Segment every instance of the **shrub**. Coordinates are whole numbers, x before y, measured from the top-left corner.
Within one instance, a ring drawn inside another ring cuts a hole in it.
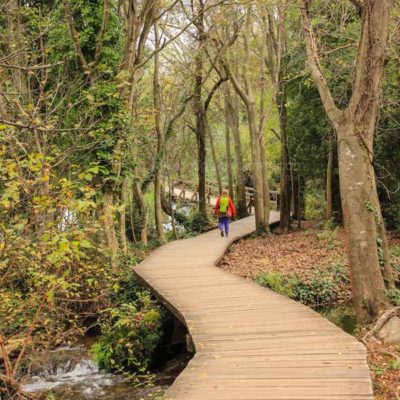
[[[302,279],[296,275],[284,275],[278,272],[267,272],[262,274],[255,278],[255,281],[262,286],[266,287],[280,294],[285,295],[304,304],[315,307],[326,305],[335,301],[338,297],[340,287],[339,283],[344,282],[348,279],[345,267],[341,264],[335,264],[333,267],[333,273],[323,272],[318,271],[314,274]]]
[[[395,273],[396,276],[397,274],[397,279],[400,279],[400,245],[394,245],[396,246],[392,246],[390,250],[391,252],[391,263]]]
[[[322,230],[316,233],[315,234],[316,239],[321,242],[320,247],[327,247],[333,250],[336,246],[336,237],[337,233],[336,229],[332,229],[328,227],[325,226]]]
[[[315,220],[319,221],[324,219],[325,217],[326,200],[323,192],[315,189],[309,189],[305,196],[305,220]]]
[[[383,207],[382,211],[384,215],[384,218],[387,224],[387,228],[395,233],[397,237],[400,237],[400,202],[398,201],[385,207]]]
[[[203,232],[205,229],[209,224],[209,220],[207,218],[206,219],[202,213],[195,211],[190,217],[188,221],[185,226],[186,229],[193,232],[198,233]]]
[[[98,341],[92,346],[92,350],[95,360],[101,368],[111,371],[116,371],[137,374],[142,374],[146,372],[151,365],[157,348],[163,335],[163,318],[162,311],[151,298],[148,291],[143,290],[137,294],[137,300],[130,303],[123,304],[119,307],[108,310],[108,314],[105,319],[101,324],[102,333]]]
[[[317,273],[313,278],[306,282],[302,281],[297,278],[293,283],[294,299],[306,304],[318,307],[318,306],[325,305],[334,301],[337,296],[337,285],[333,278],[318,271]]]
[[[388,298],[391,303],[396,306],[400,306],[400,290],[398,289],[387,290],[386,293]]]
[[[293,291],[292,282],[286,278],[281,274],[277,272],[267,272],[260,275],[255,279],[257,283],[264,287],[266,287],[280,294],[285,295],[289,297],[293,297],[294,293]]]

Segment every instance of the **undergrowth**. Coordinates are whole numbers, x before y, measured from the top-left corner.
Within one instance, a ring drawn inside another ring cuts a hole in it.
[[[303,277],[293,274],[286,275],[272,271],[263,273],[254,279],[257,283],[274,291],[280,294],[285,295],[306,305],[317,307],[331,305],[340,299],[341,295],[341,288],[348,283],[348,277],[346,267],[340,263],[335,263],[329,270],[325,271],[316,270],[314,273],[309,272]]]
[[[108,371],[116,371],[133,375],[144,376],[152,365],[159,346],[162,341],[165,325],[168,318],[167,314],[158,304],[149,291],[139,285],[130,272],[124,277],[114,283],[113,291],[110,295],[111,307],[104,310],[100,318],[101,333],[97,342],[93,345],[91,350],[99,367]]]

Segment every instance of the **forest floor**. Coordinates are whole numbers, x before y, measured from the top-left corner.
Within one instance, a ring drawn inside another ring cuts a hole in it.
[[[287,233],[241,240],[232,246],[220,263],[221,268],[241,277],[252,279],[281,293],[286,294],[281,287],[283,282],[290,282],[295,276],[296,281],[307,282],[318,282],[318,284],[302,284],[302,288],[306,287],[310,290],[317,286],[319,291],[324,285],[328,287],[322,291],[331,295],[331,306],[351,301],[351,287],[348,272],[348,259],[346,253],[346,238],[342,228],[329,229],[320,224],[312,222],[303,222],[301,229],[295,229]],[[368,349],[368,360],[374,385],[375,400],[398,400],[400,395],[399,377],[400,373],[400,346],[396,348],[385,345],[379,341],[373,341]],[[390,236],[390,243],[394,263],[400,266],[400,240]],[[329,278],[333,282],[338,283],[338,288],[334,295],[329,292]],[[353,334],[360,338],[365,333],[365,329],[358,327]],[[342,279],[334,281],[337,271],[344,275]],[[315,299],[315,296],[305,297]],[[397,359],[389,354],[396,355]]]

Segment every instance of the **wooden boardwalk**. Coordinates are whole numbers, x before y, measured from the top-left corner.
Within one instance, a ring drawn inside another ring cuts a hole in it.
[[[134,270],[137,274],[187,326],[196,348],[196,354],[166,393],[166,398],[170,400],[368,400],[373,399],[372,388],[364,346],[353,338],[309,308],[244,279],[234,276],[217,268],[215,264],[234,240],[254,231],[254,217],[250,217],[231,224],[231,238],[220,238],[218,231],[212,231],[193,238],[169,243],[155,251]],[[279,214],[272,211],[271,222],[278,222]]]
[[[185,194],[184,196],[185,200],[190,201],[195,193],[195,192],[191,190],[185,189]],[[182,189],[174,187],[172,194],[174,198],[178,198],[182,196]],[[208,204],[213,207],[215,207],[217,199],[218,198],[214,196],[210,196],[210,200]]]

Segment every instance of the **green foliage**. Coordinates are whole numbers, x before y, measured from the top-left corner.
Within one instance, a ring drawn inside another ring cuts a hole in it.
[[[379,366],[372,366],[372,369],[374,373],[376,376],[380,376],[384,375],[385,371],[385,369],[383,367]]]
[[[140,400],[163,400],[164,398],[164,389],[159,389],[154,393],[149,394],[144,398]]]
[[[91,215],[96,209],[95,192],[85,179],[74,181],[73,176],[81,175],[79,170],[71,171],[71,179],[57,177],[51,167],[52,156],[45,157],[39,153],[30,153],[23,155],[7,151],[4,145],[0,149],[0,181],[3,189],[0,196],[0,249],[2,253],[0,264],[0,274],[2,278],[2,285],[0,289],[0,327],[5,335],[22,335],[32,322],[33,315],[40,304],[43,308],[34,331],[38,336],[51,342],[57,341],[57,334],[65,330],[77,333],[85,317],[81,313],[84,307],[93,311],[101,304],[95,300],[109,279],[109,272],[106,255],[98,244],[99,225],[93,222]]]
[[[293,282],[292,281],[293,278],[287,278],[283,275],[277,272],[266,272],[256,277],[255,281],[262,286],[269,288],[274,291],[280,294],[293,298],[294,294]]]
[[[393,370],[400,370],[400,361],[392,359],[391,359],[388,364],[388,369]]]
[[[326,271],[322,272],[318,270],[314,273],[302,278],[296,275],[284,275],[278,272],[271,271],[262,274],[254,279],[258,284],[271,289],[280,294],[287,296],[304,304],[316,307],[329,305],[334,303],[338,299],[340,288],[340,283],[348,281],[346,267],[340,264],[334,264],[330,271]]]
[[[325,198],[324,193],[316,188],[316,187],[309,184],[305,196],[305,220],[319,221],[325,219],[325,208],[326,202]]]
[[[320,247],[327,247],[331,249],[334,249],[336,245],[337,231],[333,229],[328,228],[330,227],[322,229],[322,230],[315,233],[315,237],[321,242]]]
[[[395,275],[396,273],[399,280],[400,278],[400,245],[395,245],[390,247],[391,259],[391,264],[395,273]]]
[[[398,258],[396,257],[400,257],[400,245],[395,245],[390,248],[390,249],[392,256]]]
[[[400,289],[394,289],[390,290],[387,290],[386,293],[388,299],[392,304],[396,306],[400,306]]]
[[[300,301],[304,304],[312,305],[316,307],[333,303],[337,296],[337,285],[335,281],[332,277],[317,271],[316,275],[306,282],[296,278],[293,282],[293,291],[294,293],[293,298]]]
[[[141,296],[143,296],[143,293],[149,293],[139,283],[134,275],[132,271],[133,266],[137,264],[139,260],[133,259],[128,260],[123,267],[122,265],[118,273],[114,278],[112,286],[112,289],[109,293],[109,299],[113,305],[113,306],[118,307],[124,304],[136,303],[140,301]]]
[[[209,225],[209,219],[204,217],[204,215],[196,210],[196,211],[192,213],[189,217],[189,220],[185,223],[185,228],[192,232],[196,233],[200,233],[204,231]]]
[[[101,325],[102,333],[97,343],[92,346],[92,350],[95,359],[101,368],[111,371],[116,371],[134,374],[142,374],[146,373],[152,362],[155,352],[163,334],[162,325],[163,320],[161,310],[152,299],[148,291],[143,290],[140,292],[136,291],[132,292],[136,300],[122,304],[118,307],[107,310],[107,315]]]

